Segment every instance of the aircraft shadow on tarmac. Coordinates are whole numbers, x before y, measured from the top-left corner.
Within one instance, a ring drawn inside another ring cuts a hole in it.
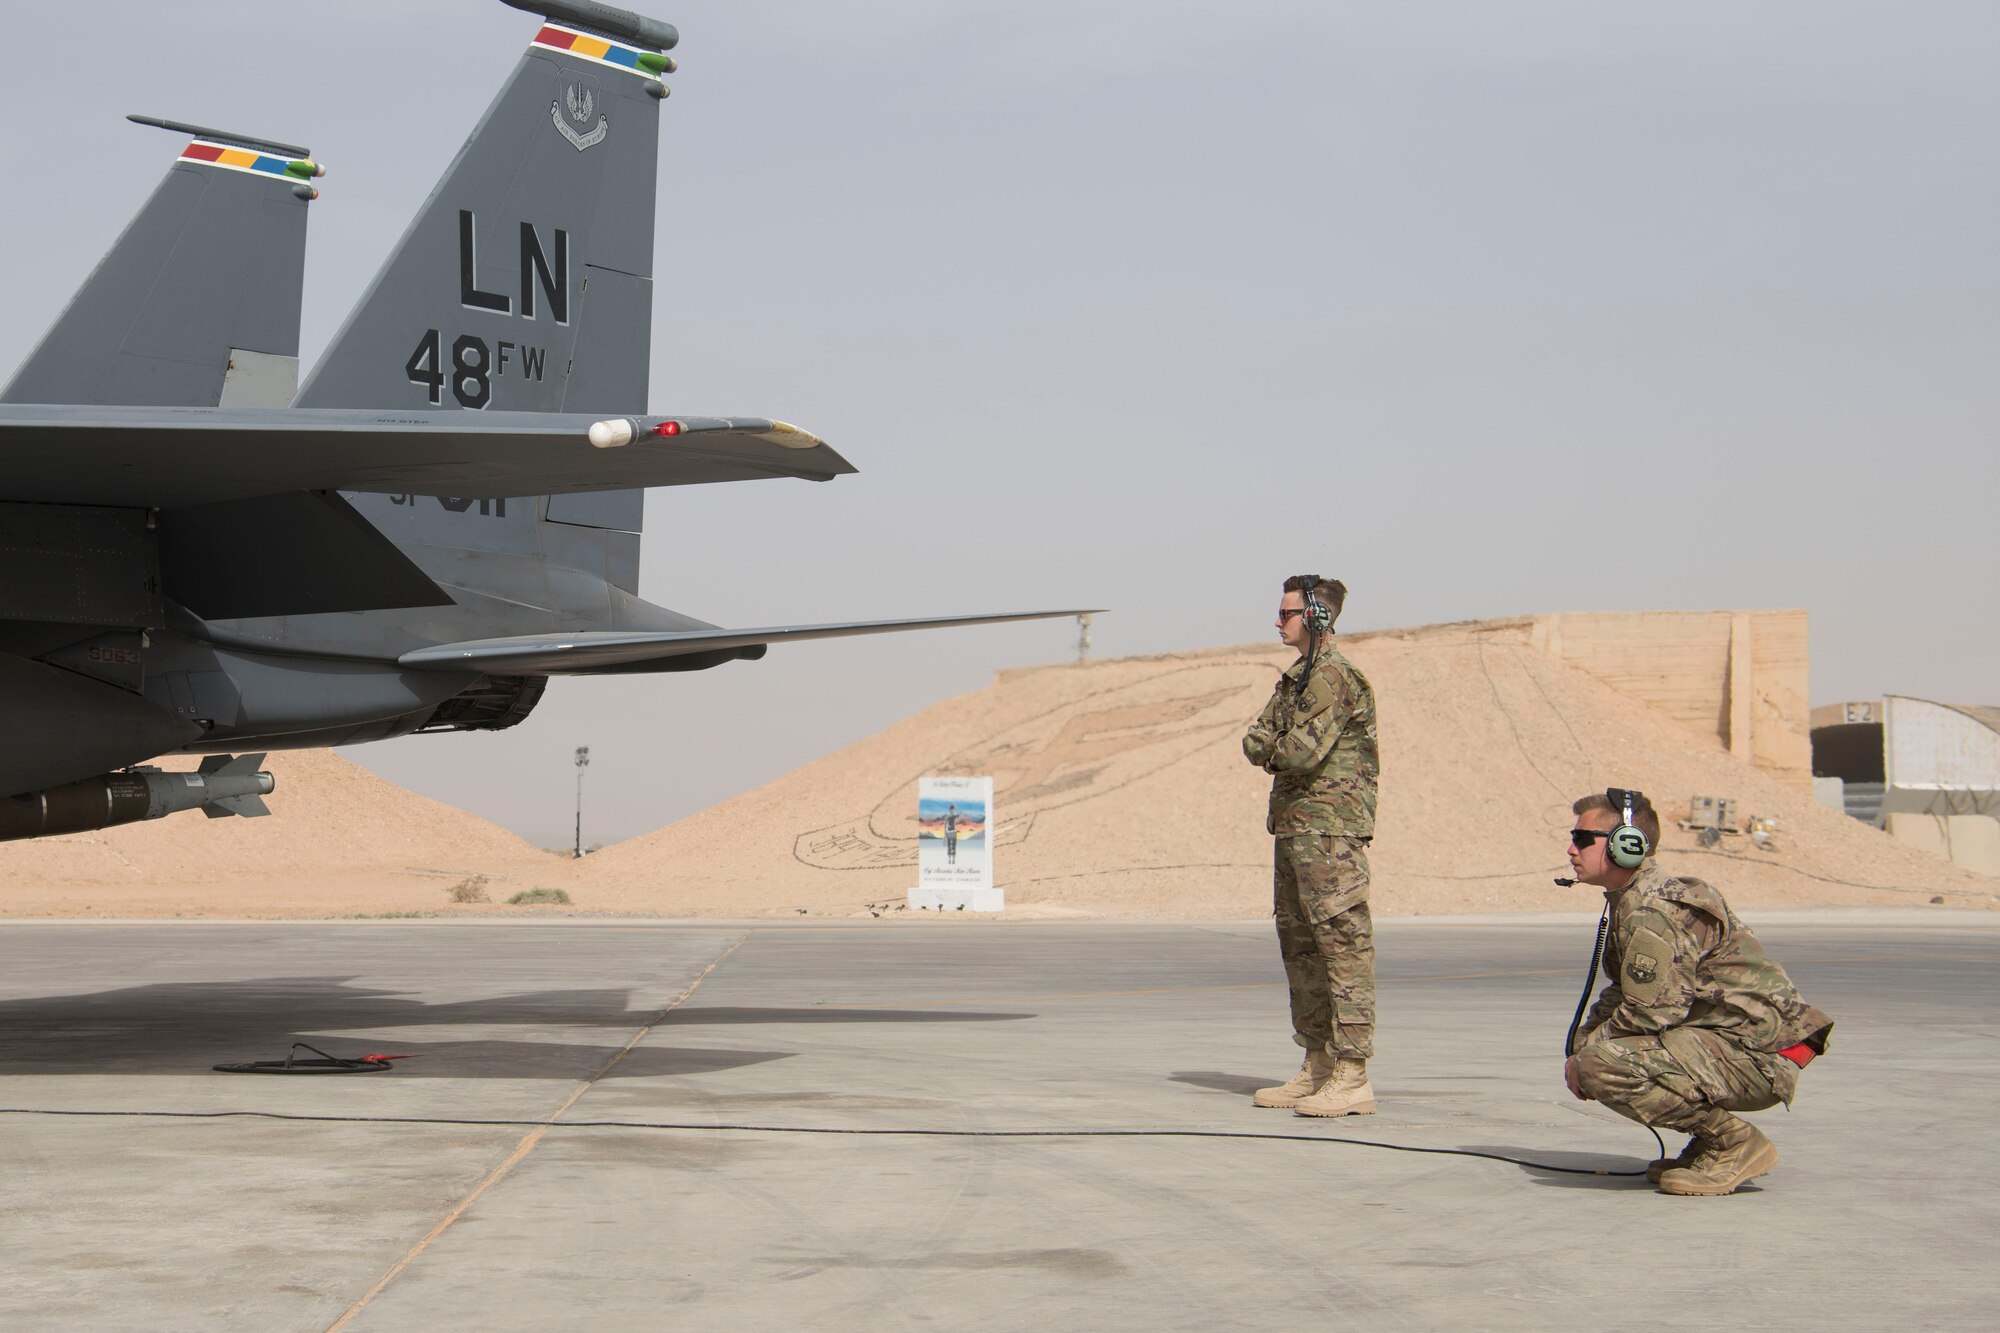
[[[624,987],[557,989],[461,1001],[429,1002],[400,991],[352,986],[346,977],[283,977],[243,981],[153,984],[80,995],[42,996],[0,1001],[0,1075],[186,1074],[206,1071],[215,1064],[284,1059],[294,1041],[304,1041],[344,1059],[377,1052],[417,1056],[396,1063],[396,1077],[575,1079],[592,1076],[660,1011],[630,1007],[630,992]],[[645,1043],[627,1053],[604,1077],[628,1079],[708,1073],[786,1058],[798,1051],[673,1046],[673,1029],[713,1024],[976,1022],[1023,1018],[1031,1015],[953,1010],[716,1007],[675,1009]],[[437,1040],[437,1028],[539,1028],[531,1037],[475,1035],[462,1040]],[[604,1036],[593,1040],[577,1030],[603,1029]]]

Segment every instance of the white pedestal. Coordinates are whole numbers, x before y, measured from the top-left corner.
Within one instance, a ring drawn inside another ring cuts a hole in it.
[[[997,912],[1004,910],[1004,890],[1000,888],[957,888],[919,887],[908,890],[908,904],[911,910]]]

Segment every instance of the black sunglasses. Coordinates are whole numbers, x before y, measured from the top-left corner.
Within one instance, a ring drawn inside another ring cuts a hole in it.
[[[1597,839],[1608,838],[1612,835],[1612,831],[1604,830],[1594,830],[1577,828],[1572,830],[1571,839],[1573,846],[1580,850],[1587,850]]]
[[[1280,608],[1278,615],[1281,622],[1288,620],[1292,616],[1305,614],[1304,608]]]

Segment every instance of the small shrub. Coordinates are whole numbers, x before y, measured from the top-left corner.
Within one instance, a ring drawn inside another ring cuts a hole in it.
[[[566,891],[558,888],[536,887],[515,894],[507,900],[509,905],[570,905],[571,899]]]
[[[448,890],[449,901],[455,904],[491,903],[491,899],[487,890],[488,876],[475,874],[460,881]]]

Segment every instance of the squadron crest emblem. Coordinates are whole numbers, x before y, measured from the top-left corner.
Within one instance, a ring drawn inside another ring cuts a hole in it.
[[[586,132],[578,128],[589,124],[597,106],[597,92],[587,81],[567,85],[562,101],[551,102],[551,115],[554,126],[571,145],[581,152],[603,141],[608,132],[608,117],[597,114],[595,127]]]

